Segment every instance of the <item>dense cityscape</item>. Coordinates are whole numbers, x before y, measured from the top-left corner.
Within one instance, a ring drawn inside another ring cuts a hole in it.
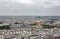
[[[60,16],[0,16],[0,39],[60,39]]]

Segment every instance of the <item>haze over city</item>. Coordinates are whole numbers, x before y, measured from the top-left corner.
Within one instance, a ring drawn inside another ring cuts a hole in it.
[[[60,39],[60,0],[0,0],[0,39]]]

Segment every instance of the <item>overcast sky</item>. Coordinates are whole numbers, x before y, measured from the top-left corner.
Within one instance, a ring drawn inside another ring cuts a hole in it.
[[[18,16],[22,15],[26,16],[24,15],[28,16],[26,15],[30,16],[28,15],[33,16],[39,16],[37,15],[42,16],[48,16],[46,15],[50,16],[48,15],[57,16],[59,15],[60,17],[60,0],[0,0],[0,15],[20,15]]]

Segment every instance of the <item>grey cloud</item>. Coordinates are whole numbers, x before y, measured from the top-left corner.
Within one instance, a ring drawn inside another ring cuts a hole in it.
[[[0,2],[0,15],[49,15],[47,16],[52,15],[60,15],[60,6],[57,6],[53,4],[49,5],[51,4],[46,3],[47,1],[48,0],[44,1],[44,0],[40,2],[40,0],[33,0],[33,4],[26,4],[13,2],[12,1],[6,2],[7,1],[3,2],[5,1]],[[49,8],[44,8],[44,7],[48,7]]]

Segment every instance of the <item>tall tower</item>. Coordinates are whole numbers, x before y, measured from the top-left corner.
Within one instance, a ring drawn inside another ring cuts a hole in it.
[[[38,16],[36,20],[36,27],[37,29],[41,29],[42,27],[40,23],[41,23],[41,20],[39,16]]]
[[[36,21],[36,23],[35,27],[33,27],[31,28],[31,32],[34,33],[35,31],[35,29],[42,29],[44,27],[42,26],[41,25],[41,21],[40,17],[37,17],[35,23]]]

